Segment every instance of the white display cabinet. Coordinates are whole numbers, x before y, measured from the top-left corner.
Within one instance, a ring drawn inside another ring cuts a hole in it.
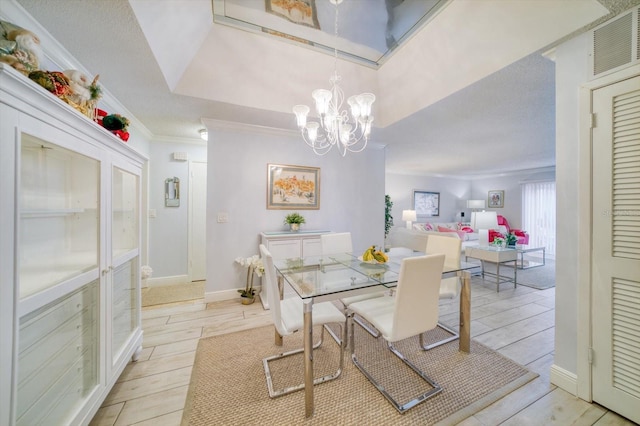
[[[140,289],[141,170],[145,159],[116,137],[11,68],[0,65],[0,199],[0,249],[0,402],[0,425],[83,425],[89,423],[129,361],[137,358],[142,344]]]
[[[295,232],[287,231],[263,232],[260,234],[261,238],[261,242],[269,251],[274,259],[298,258],[300,257],[321,255],[322,251],[321,242],[321,235],[331,231],[322,230],[311,230],[307,231],[299,231]],[[260,298],[264,309],[269,309],[265,286],[261,286]],[[291,294],[292,289],[286,288],[285,293]]]

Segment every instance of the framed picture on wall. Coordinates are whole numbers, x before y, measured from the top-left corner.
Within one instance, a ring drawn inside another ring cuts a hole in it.
[[[504,208],[504,190],[492,190],[488,192],[487,208]]]
[[[413,207],[416,212],[416,217],[424,217],[439,216],[439,201],[440,193],[428,191],[414,190],[413,195]]]
[[[320,29],[320,27],[317,15],[315,0],[266,0],[266,11],[286,19],[296,24],[308,26],[313,28]]]
[[[267,189],[267,209],[287,209],[292,210],[297,209],[318,210],[320,206],[320,168],[303,166],[272,164],[268,164]]]

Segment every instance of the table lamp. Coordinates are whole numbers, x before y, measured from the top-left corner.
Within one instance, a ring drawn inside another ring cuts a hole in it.
[[[485,200],[467,200],[467,208],[476,211],[479,209],[485,209]]]
[[[415,210],[403,210],[402,216],[402,220],[406,221],[406,225],[407,229],[411,229],[412,227],[412,222],[417,220],[417,215]]]
[[[476,212],[472,213],[471,223],[471,227],[478,232],[479,236],[479,246],[488,246],[489,241],[489,229],[498,229],[497,214],[495,211],[485,211],[481,212]]]

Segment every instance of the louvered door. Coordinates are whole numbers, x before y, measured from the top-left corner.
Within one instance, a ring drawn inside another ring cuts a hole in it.
[[[593,400],[636,422],[640,421],[640,328],[640,76],[592,92],[595,117],[593,136],[593,261],[592,267],[593,287],[592,311],[593,315]]]

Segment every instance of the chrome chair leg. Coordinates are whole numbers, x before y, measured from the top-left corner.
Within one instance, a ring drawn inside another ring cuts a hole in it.
[[[329,334],[336,342],[342,349],[343,347],[343,338],[337,335],[334,331],[328,324],[324,324],[323,329],[327,329],[326,330]],[[344,334],[344,326],[340,326],[340,334]]]
[[[444,325],[445,324],[438,323],[437,326],[442,329],[451,334],[452,336],[426,346],[424,343],[424,334],[420,334],[420,345],[422,349],[426,351],[442,345],[459,339],[459,334],[454,330],[449,327]]]
[[[376,329],[363,321],[358,317],[352,315],[354,314],[349,314],[348,309],[345,307],[344,311],[346,319],[344,325],[341,330],[342,337],[338,337],[334,331],[325,323],[324,327],[333,339],[345,350],[348,348],[348,331],[349,315],[351,315],[354,322],[356,322],[371,335],[376,338],[380,336],[380,332]]]
[[[274,389],[271,372],[269,366],[269,362],[275,360],[283,358],[304,352],[304,348],[297,349],[270,356],[263,359],[263,364],[270,398],[275,398],[284,395],[303,389],[304,389],[304,383],[278,390]],[[329,381],[337,378],[340,376],[344,366],[344,351],[341,344],[340,347],[340,362],[338,370],[331,374],[318,378],[314,378],[314,385]],[[319,342],[313,346],[314,350],[321,346],[324,340],[324,326],[322,329]],[[342,325],[340,325],[340,332],[342,335]]]
[[[429,377],[415,365],[411,362],[397,349],[391,343],[387,342],[388,349],[424,380],[432,386],[432,389],[415,397],[411,400],[403,404],[393,398],[382,385],[377,382],[358,360],[355,354],[354,321],[352,321],[350,326],[351,330],[350,339],[352,362],[383,395],[394,407],[401,414],[413,407],[442,392],[443,388]]]
[[[353,320],[357,323],[366,331],[371,335],[376,338],[380,337],[380,332],[374,327],[371,326],[367,324],[356,315],[354,315]]]

